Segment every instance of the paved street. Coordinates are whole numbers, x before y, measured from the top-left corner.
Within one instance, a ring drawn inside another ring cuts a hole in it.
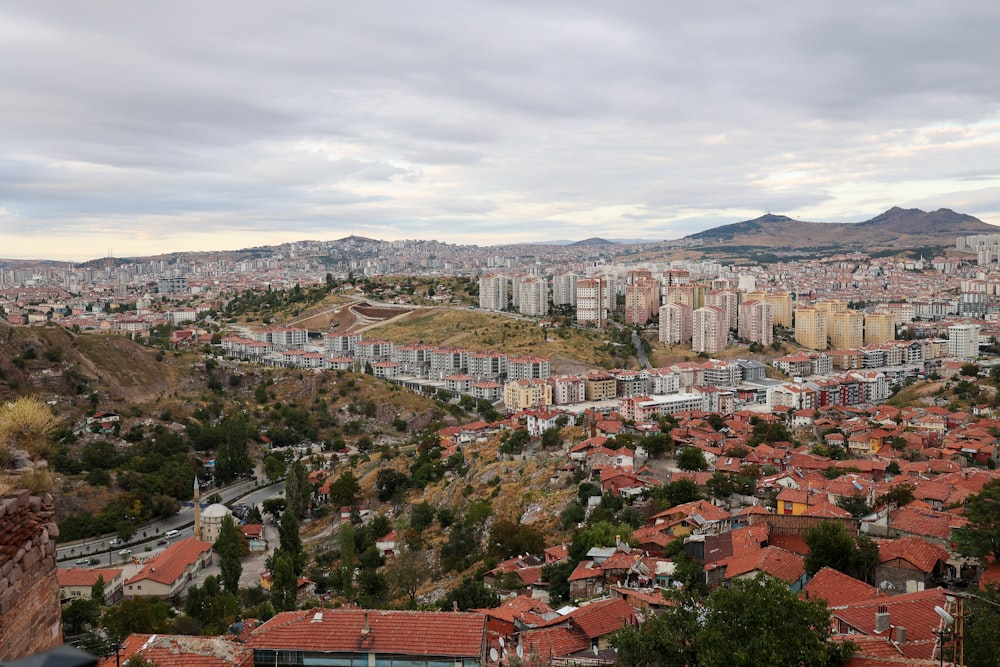
[[[60,567],[70,567],[75,565],[77,560],[84,558],[98,558],[101,566],[122,563],[123,558],[119,553],[124,547],[132,551],[131,556],[142,557],[155,553],[163,546],[156,544],[167,530],[180,530],[180,537],[190,537],[193,533],[193,505],[183,507],[175,516],[165,519],[152,521],[139,527],[133,539],[126,545],[112,547],[110,543],[114,536],[108,535],[95,539],[72,542],[57,547],[57,557]],[[246,504],[259,504],[265,499],[284,493],[284,481],[258,488],[255,482],[244,481],[219,489],[203,492],[202,505],[205,506],[205,497],[218,492],[225,504],[239,498]],[[129,560],[130,556],[125,556],[124,560]]]

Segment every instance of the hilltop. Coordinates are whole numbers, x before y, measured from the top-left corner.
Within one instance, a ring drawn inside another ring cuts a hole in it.
[[[707,245],[734,246],[763,246],[775,248],[854,247],[863,248],[909,247],[939,244],[952,245],[958,235],[997,233],[1000,229],[969,215],[957,213],[949,209],[940,209],[931,212],[894,207],[864,222],[850,223],[830,223],[801,221],[783,215],[767,214],[754,219],[717,227],[684,237],[686,241]]]

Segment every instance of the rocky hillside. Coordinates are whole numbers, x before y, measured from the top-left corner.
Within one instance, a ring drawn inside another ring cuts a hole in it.
[[[685,237],[704,245],[735,246],[765,246],[775,248],[802,248],[823,246],[838,247],[876,248],[907,247],[936,244],[952,245],[956,236],[1000,232],[1000,228],[968,215],[957,213],[949,209],[939,209],[933,212],[895,207],[869,220],[856,223],[828,223],[800,221],[781,215],[768,214],[755,219],[718,227]]]

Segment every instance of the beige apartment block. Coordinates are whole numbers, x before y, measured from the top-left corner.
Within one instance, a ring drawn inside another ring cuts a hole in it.
[[[866,313],[864,318],[865,322],[864,343],[866,345],[880,344],[895,339],[895,316],[891,313]]]
[[[803,307],[794,309],[794,323],[795,339],[798,344],[811,349],[822,350],[827,349],[827,318],[826,311],[811,307]]]
[[[849,349],[862,347],[864,343],[864,324],[865,316],[861,311],[849,310],[841,310],[833,313],[828,317],[829,327],[829,333],[831,344],[834,349]]]

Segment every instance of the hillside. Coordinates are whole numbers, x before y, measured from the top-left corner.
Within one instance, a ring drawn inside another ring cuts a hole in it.
[[[938,244],[953,245],[956,236],[1000,232],[1000,228],[971,216],[944,209],[928,212],[917,209],[904,209],[895,207],[871,219],[856,223],[829,223],[799,221],[783,215],[768,214],[755,219],[721,226],[688,236],[686,240],[708,245],[731,246],[762,246],[774,248],[813,248],[817,247],[858,248],[900,248]]]

